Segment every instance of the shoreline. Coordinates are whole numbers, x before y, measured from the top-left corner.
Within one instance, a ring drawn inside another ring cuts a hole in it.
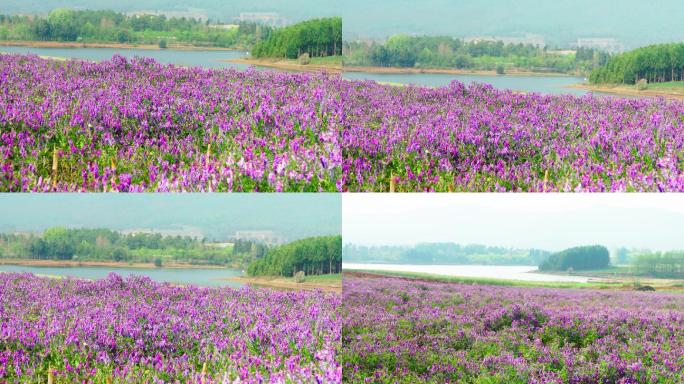
[[[130,263],[126,262],[104,261],[84,261],[62,260],[48,260],[26,259],[0,259],[0,265],[26,266],[31,267],[56,267],[60,268],[83,267],[127,268],[148,269],[226,269],[226,267],[215,265],[201,265],[177,262],[163,264],[162,267],[157,267],[152,263],[144,263],[136,262]]]
[[[281,59],[256,59],[245,57],[246,58],[228,59],[222,60],[222,61],[240,64],[244,64],[264,67],[281,69],[304,72],[318,72],[341,73],[343,72],[343,66],[338,66],[330,65],[310,64],[304,65]]]
[[[659,90],[650,90],[646,89],[641,91],[637,90],[632,86],[612,85],[601,85],[579,84],[566,85],[565,88],[577,89],[589,91],[616,95],[621,96],[648,97],[663,97],[669,99],[684,100],[684,93],[670,92]]]
[[[169,45],[163,49],[156,44],[141,44],[119,43],[99,43],[95,42],[89,43],[69,42],[47,41],[0,41],[0,46],[9,46],[39,48],[102,48],[125,49],[169,50],[192,51],[242,51],[245,49],[234,48],[212,47],[207,47],[181,44],[179,45]]]
[[[483,278],[448,276],[415,272],[378,271],[374,270],[343,270],[343,276],[347,277],[367,279],[394,278],[415,281],[487,285],[535,288],[570,289],[593,289],[619,291],[636,291],[637,283],[641,286],[650,286],[661,292],[684,292],[684,280],[661,279],[607,278],[591,278],[586,282],[552,282],[513,280],[491,278]]]
[[[456,69],[403,68],[397,67],[384,67],[362,66],[343,66],[345,72],[363,72],[381,74],[440,74],[463,75],[503,76],[523,76],[546,77],[582,77],[569,74],[554,72],[541,72],[521,70],[513,70],[507,71],[503,74],[497,74],[495,70],[478,70]]]
[[[279,289],[294,290],[320,290],[329,292],[342,293],[342,280],[336,281],[333,283],[310,282],[296,283],[291,278],[277,277],[255,277],[237,276],[235,277],[229,277],[221,280],[229,281],[249,285]]]

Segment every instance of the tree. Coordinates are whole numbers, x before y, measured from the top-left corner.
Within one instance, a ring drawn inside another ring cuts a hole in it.
[[[543,262],[540,264],[539,269],[543,271],[566,271],[571,267],[574,271],[581,270],[586,270],[606,268],[610,265],[610,259],[608,250],[605,246],[596,245],[594,246],[583,246],[571,248],[565,250],[551,255]]]
[[[248,267],[248,274],[256,276],[262,275],[279,276],[292,276],[296,273],[302,271],[307,275],[317,275],[341,272],[342,252],[341,236],[327,236],[303,239],[277,247],[272,248],[267,251],[264,257],[253,261]]]

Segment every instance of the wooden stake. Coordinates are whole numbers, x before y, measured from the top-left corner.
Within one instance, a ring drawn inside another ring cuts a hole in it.
[[[543,184],[543,188],[542,192],[546,192],[548,180],[549,174],[549,172],[548,168],[545,172],[545,174]]]
[[[57,183],[58,161],[59,157],[58,151],[55,146],[54,148],[53,146],[53,152],[52,173],[52,189],[53,191],[56,187]]]
[[[204,361],[201,373],[201,383],[204,384],[205,382],[206,373],[207,367],[207,363],[205,362]]]

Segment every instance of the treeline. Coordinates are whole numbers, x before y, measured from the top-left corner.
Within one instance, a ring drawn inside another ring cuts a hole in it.
[[[445,68],[495,70],[501,72],[511,68],[551,72],[588,72],[594,67],[603,64],[607,59],[607,54],[589,49],[578,49],[575,54],[561,54],[549,51],[545,48],[530,44],[506,44],[501,41],[476,41],[468,42],[456,38],[441,36],[417,36],[395,35],[383,43],[350,42],[345,44],[345,65],[356,66],[394,67],[409,68]]]
[[[673,278],[684,278],[684,251],[671,251],[667,252],[657,252],[642,254],[636,257],[633,262],[632,266],[636,274],[645,275],[656,277]]]
[[[267,39],[272,31],[272,27],[251,23],[240,23],[237,28],[225,28],[222,24],[192,18],[178,17],[167,18],[163,15],[131,15],[105,10],[86,10],[54,9],[47,17],[11,15],[0,15],[0,40],[38,41],[79,42],[124,43],[158,44],[163,48],[170,44],[196,45],[222,47],[249,47],[256,43],[258,39]]]
[[[594,69],[589,79],[593,83],[634,84],[643,79],[650,83],[677,81],[684,80],[684,43],[672,43],[647,46],[612,57],[604,66]]]
[[[308,275],[316,275],[340,273],[342,266],[342,243],[341,236],[323,236],[303,239],[268,249],[265,256],[250,264],[247,271],[250,276],[291,276],[301,271]]]
[[[229,265],[234,266],[246,265],[253,260],[263,255],[265,251],[261,245],[241,245],[236,250],[232,247],[218,248],[192,237],[184,236],[163,236],[157,233],[145,233],[125,234],[107,229],[72,229],[57,227],[46,230],[41,234],[0,234],[0,257],[7,258],[50,260],[96,261],[135,262],[154,262],[159,265],[168,262],[183,262],[195,264]]]
[[[275,31],[266,39],[261,41],[254,46],[251,53],[255,57],[260,58],[264,57],[296,59],[306,53],[311,57],[322,57],[342,55],[342,19],[338,17],[307,20]]]
[[[482,265],[537,265],[551,253],[543,250],[530,249],[530,250],[488,246],[475,244],[467,245],[462,245],[454,243],[424,243],[413,246],[365,246],[348,244],[344,246],[344,256],[345,262],[356,263],[384,263],[407,264]]]
[[[607,268],[610,264],[610,256],[607,248],[600,245],[582,246],[571,248],[552,254],[544,261],[539,265],[539,269],[543,271],[550,271],[587,270]]]

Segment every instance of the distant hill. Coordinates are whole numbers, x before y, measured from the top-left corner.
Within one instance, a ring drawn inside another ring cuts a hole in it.
[[[606,247],[600,245],[580,246],[571,248],[552,254],[538,266],[540,270],[545,271],[589,270],[607,268],[610,264],[609,252]]]
[[[39,194],[35,195],[9,194],[0,199],[0,232],[25,231],[41,231],[54,226],[97,228],[109,228],[115,230],[138,229],[182,229],[186,227],[198,228],[207,239],[224,240],[230,238],[236,231],[261,230],[273,231],[290,241],[310,236],[335,235],[341,233],[341,197],[335,194],[291,194],[287,195],[253,194],[236,195],[218,194],[155,194],[136,195],[98,194]]]
[[[661,0],[653,2],[638,0],[625,0],[618,2],[607,0],[457,0],[344,0],[342,10],[345,40],[363,37],[382,38],[399,33],[415,34],[448,35],[461,37],[488,36],[522,36],[526,34],[537,34],[543,36],[547,44],[553,46],[564,46],[576,42],[578,38],[616,38],[628,49],[654,43],[684,40],[684,31],[681,27],[682,11],[681,2],[676,0]]]
[[[0,13],[46,13],[55,8],[63,7],[85,9],[109,9],[122,12],[137,12],[141,11],[166,13],[173,16],[183,16],[218,19],[222,21],[229,22],[243,12],[249,12],[278,13],[287,23],[292,23],[315,17],[332,16],[340,16],[339,7],[340,1],[290,0],[261,0],[257,1],[245,0],[197,0],[192,2],[177,0],[147,0],[143,1],[131,0],[45,0],[37,1],[15,0],[2,0],[0,7]]]

